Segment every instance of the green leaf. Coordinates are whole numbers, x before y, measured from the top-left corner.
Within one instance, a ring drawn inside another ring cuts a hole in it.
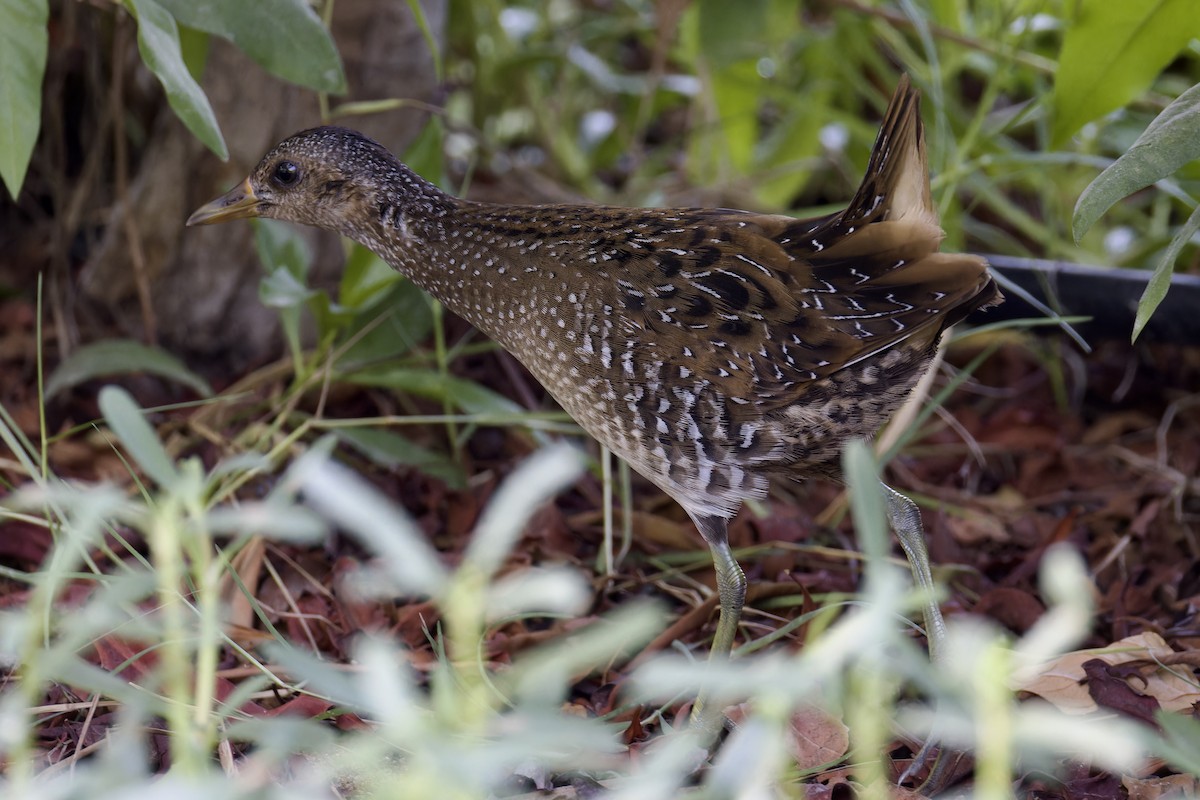
[[[1131,340],[1136,340],[1168,291],[1175,262],[1183,248],[1200,229],[1200,206],[1198,206],[1178,232],[1165,250],[1139,301]]]
[[[852,440],[845,445],[842,454],[842,462],[846,483],[850,490],[850,502],[856,531],[859,535],[859,543],[869,558],[880,561],[885,557],[887,521],[884,498],[881,492],[877,463],[868,445],[860,440]]]
[[[520,413],[523,409],[514,402],[479,384],[460,378],[442,375],[436,371],[408,368],[389,368],[357,372],[346,376],[346,380],[362,385],[379,386],[407,392],[437,400],[448,401],[468,414],[505,414]]]
[[[0,139],[0,175],[14,200],[21,188],[39,131],[41,115],[41,92],[48,47],[48,0],[0,0],[0,77]]]
[[[232,42],[266,70],[284,79],[319,91],[340,94],[346,92],[346,81],[339,55],[331,36],[308,2],[299,0],[158,0],[181,24],[219,36]]]
[[[1156,117],[1128,150],[1098,176],[1080,195],[1074,211],[1073,234],[1077,243],[1095,222],[1117,201],[1174,173],[1184,165],[1200,157],[1200,83],[1183,93]]]
[[[756,59],[762,55],[761,43],[766,35],[769,4],[766,0],[741,0],[733,4],[727,0],[702,0],[697,4],[698,44],[705,58],[718,68],[749,58]]]
[[[336,437],[378,465],[391,470],[401,466],[414,467],[426,474],[444,481],[451,489],[465,488],[466,480],[461,469],[445,456],[423,447],[400,435],[387,430],[360,428],[340,428],[333,431]]]
[[[167,351],[131,340],[106,340],[88,344],[76,350],[55,369],[48,378],[45,389],[46,396],[51,397],[68,388],[99,377],[135,373],[147,373],[185,385],[201,396],[209,397],[214,393],[208,382],[186,367],[184,363]]]
[[[98,399],[99,407],[110,429],[124,446],[130,457],[145,471],[146,475],[164,488],[174,485],[179,478],[179,474],[154,430],[143,416],[142,410],[127,391],[119,387],[109,385],[100,390]]]
[[[357,309],[372,304],[378,296],[401,278],[400,274],[375,253],[359,243],[353,243],[346,261],[339,287],[338,299],[341,306],[348,309]]]
[[[1155,714],[1155,720],[1162,730],[1162,737],[1150,737],[1150,749],[1178,769],[1195,774],[1200,772],[1200,724],[1193,718],[1159,709]]]
[[[299,506],[250,501],[241,503],[237,507],[225,506],[210,510],[204,522],[210,533],[236,535],[259,534],[278,541],[313,544],[320,542],[328,533],[328,527],[320,517],[308,509]]]
[[[352,471],[311,452],[296,461],[290,469],[286,481],[297,483],[304,493],[306,503],[350,534],[380,557],[380,565],[402,590],[429,595],[437,595],[447,583],[448,576],[437,552],[430,546],[418,526],[406,512]]]
[[[1079,0],[1077,13],[1065,33],[1055,82],[1053,102],[1054,112],[1051,146],[1057,149],[1084,124],[1124,105],[1149,87],[1155,78],[1200,31],[1200,14],[1196,13],[1195,0],[1146,0],[1142,2],[1114,2],[1110,0]]]
[[[337,339],[342,342],[354,340],[353,344],[343,353],[341,363],[352,366],[373,363],[403,355],[427,339],[433,327],[433,313],[430,299],[419,287],[395,273],[395,277],[372,302],[350,318]]]
[[[204,32],[184,26],[180,26],[179,31],[182,57],[192,77],[198,82],[202,78],[209,54],[211,39],[210,35]]]
[[[499,570],[508,554],[516,544],[527,522],[543,503],[572,484],[584,470],[585,458],[582,452],[569,444],[560,442],[537,452],[525,461],[507,478],[489,501],[478,522],[459,568],[473,568],[489,578]]]
[[[228,159],[228,152],[213,111],[206,96],[189,71],[183,57],[178,28],[175,20],[165,8],[153,0],[124,0],[138,21],[138,44],[143,61],[161,82],[170,105],[180,119],[196,137],[223,160]]]
[[[272,271],[261,279],[259,289],[259,298],[265,306],[281,309],[293,309],[301,306],[311,298],[318,294],[317,290],[312,289],[302,284],[287,268],[281,267]]]
[[[285,268],[299,281],[303,281],[307,276],[311,265],[312,257],[307,244],[295,226],[281,221],[269,219],[257,219],[254,221],[256,249],[266,272],[272,272],[279,268]]]
[[[410,11],[421,31],[427,47],[432,55],[434,67],[435,81],[440,85],[443,80],[444,71],[439,39],[434,33],[429,23],[427,15],[419,0],[407,0]]]
[[[403,162],[419,175],[445,189],[448,185],[443,158],[445,133],[441,117],[433,116],[425,125],[418,136],[406,150],[403,157]]]

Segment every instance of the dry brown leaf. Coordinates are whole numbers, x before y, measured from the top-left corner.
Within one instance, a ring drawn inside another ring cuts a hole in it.
[[[964,508],[959,513],[949,514],[945,517],[945,523],[956,541],[965,545],[977,545],[987,542],[1009,542],[1010,536],[1006,527],[999,517],[991,513],[982,512],[969,508]]]
[[[1153,777],[1141,779],[1130,776],[1123,776],[1122,783],[1128,794],[1128,800],[1154,800],[1169,795],[1173,797],[1195,797],[1200,796],[1200,780],[1195,776],[1184,774],[1177,774],[1164,777]]]
[[[265,543],[261,536],[253,536],[234,556],[231,563],[232,572],[237,574],[239,581],[234,581],[231,572],[223,574],[221,592],[228,604],[227,618],[230,625],[247,629],[251,628],[257,620],[255,610],[250,600],[246,595],[246,590],[253,592],[258,587],[263,569],[263,560],[265,553]]]
[[[840,720],[819,707],[806,705],[794,711],[791,720],[791,734],[789,738],[789,748],[798,768],[802,770],[810,770],[841,761],[849,749],[848,727]]]
[[[1116,642],[1106,648],[1077,651],[1065,654],[1050,662],[1028,668],[1019,672],[1010,683],[1013,689],[1038,695],[1068,714],[1088,714],[1098,709],[1085,684],[1084,663],[1092,659],[1099,659],[1111,665],[1140,661],[1151,662],[1168,657],[1175,653],[1157,633],[1146,632]],[[1194,684],[1150,663],[1141,675],[1146,684],[1131,687],[1141,694],[1155,698],[1165,710],[1178,712],[1190,709],[1194,703],[1200,702],[1200,692]]]

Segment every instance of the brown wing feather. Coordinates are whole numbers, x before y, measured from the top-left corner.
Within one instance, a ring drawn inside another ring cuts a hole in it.
[[[710,382],[748,414],[799,404],[813,383],[907,341],[917,348],[929,348],[945,328],[974,309],[1000,299],[982,258],[970,255],[938,253],[943,234],[930,198],[917,92],[904,81],[895,93],[873,151],[868,175],[845,212],[810,220],[726,210],[675,209],[641,212],[635,228],[620,220],[594,229],[600,268],[611,271],[616,280],[604,285],[605,302],[619,309],[623,323],[644,332],[629,338],[640,352],[637,362],[661,364],[664,377],[685,384],[691,379]],[[578,210],[581,223],[592,212]]]
[[[707,339],[710,346],[703,354],[692,347],[674,354],[657,349],[670,371],[683,368],[720,382],[727,394],[749,399],[761,410],[797,403],[811,383],[908,340],[921,347],[931,345],[945,328],[974,309],[1000,299],[983,259],[971,255],[938,253],[943,234],[930,195],[917,92],[904,79],[893,98],[873,151],[867,177],[845,212],[814,220],[718,210],[671,212],[674,221],[693,230],[692,245],[628,266],[656,271],[664,280],[639,304],[640,323],[650,331],[682,326]]]

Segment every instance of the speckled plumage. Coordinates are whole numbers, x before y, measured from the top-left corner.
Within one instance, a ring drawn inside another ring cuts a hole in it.
[[[901,404],[928,364],[943,330],[973,310],[1001,299],[982,258],[937,252],[943,235],[930,196],[917,93],[904,80],[888,110],[862,186],[844,212],[811,220],[722,209],[635,209],[589,206],[509,206],[474,203],[448,196],[416,175],[379,145],[350,130],[326,127],[298,133],[271,150],[242,187],[194,214],[192,223],[242,216],[267,216],[333,229],[363,243],[516,356],[585,429],[678,501],[696,521],[717,558],[724,614],[736,620],[745,583],[725,543],[725,523],[747,498],[763,496],[772,477],[837,476],[840,447],[847,439],[871,436]],[[733,641],[730,629],[719,633],[717,648]]]

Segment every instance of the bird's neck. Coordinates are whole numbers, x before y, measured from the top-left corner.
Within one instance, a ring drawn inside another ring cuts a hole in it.
[[[501,288],[492,279],[516,267],[509,252],[487,240],[486,224],[491,206],[462,200],[446,193],[397,162],[398,170],[390,176],[373,200],[371,213],[358,217],[368,221],[345,233],[366,246],[448,308],[490,336],[504,338],[496,323],[496,298],[492,290]]]

